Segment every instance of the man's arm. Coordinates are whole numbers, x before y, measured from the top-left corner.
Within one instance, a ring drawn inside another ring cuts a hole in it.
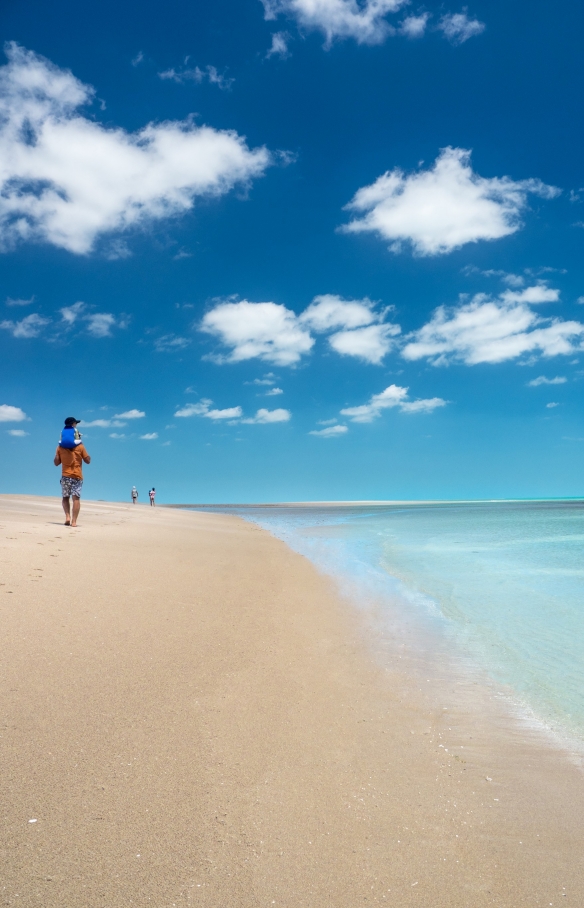
[[[55,466],[59,466],[60,465],[62,461],[61,460],[60,451],[59,447],[57,447],[55,456],[54,460],[54,464]]]
[[[82,445],[80,453],[81,453],[83,461],[88,465],[91,461],[90,455],[88,453],[84,445]]]

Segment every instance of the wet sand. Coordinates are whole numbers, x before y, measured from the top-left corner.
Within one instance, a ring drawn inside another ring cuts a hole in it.
[[[448,908],[581,906],[584,871],[584,777],[581,767],[509,718],[488,689],[459,690],[446,681],[429,696],[391,656],[386,664],[369,650],[367,623],[308,562],[269,534],[235,517],[129,505],[83,502],[79,530],[64,528],[59,499],[0,495],[0,904],[47,908],[172,908],[191,904],[212,908],[255,908],[261,906],[353,908],[367,904]]]

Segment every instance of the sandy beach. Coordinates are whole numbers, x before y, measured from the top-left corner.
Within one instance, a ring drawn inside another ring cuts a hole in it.
[[[385,663],[371,652],[366,621],[309,562],[264,531],[234,516],[84,501],[78,530],[64,528],[59,499],[0,495],[0,646],[1,656],[0,765],[0,905],[45,908],[173,908],[190,904],[212,908],[329,908],[378,904],[446,908],[581,906],[584,871],[584,775],[569,755],[511,721],[487,689],[461,693],[447,684],[430,698],[399,665]]]

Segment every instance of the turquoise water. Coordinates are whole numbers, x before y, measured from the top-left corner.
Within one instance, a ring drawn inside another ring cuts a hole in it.
[[[365,507],[242,509],[235,512],[265,527],[340,581],[350,581],[351,589],[391,600],[387,622],[395,621],[397,607],[421,626],[439,630],[453,650],[514,692],[516,700],[550,728],[570,734],[584,744],[584,502],[558,502],[441,503],[426,505]]]

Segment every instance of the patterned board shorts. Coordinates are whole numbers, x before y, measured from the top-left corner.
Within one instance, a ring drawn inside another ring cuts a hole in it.
[[[83,480],[77,479],[73,477],[63,476],[60,481],[62,489],[62,497],[67,498],[71,496],[75,498],[80,498]]]

